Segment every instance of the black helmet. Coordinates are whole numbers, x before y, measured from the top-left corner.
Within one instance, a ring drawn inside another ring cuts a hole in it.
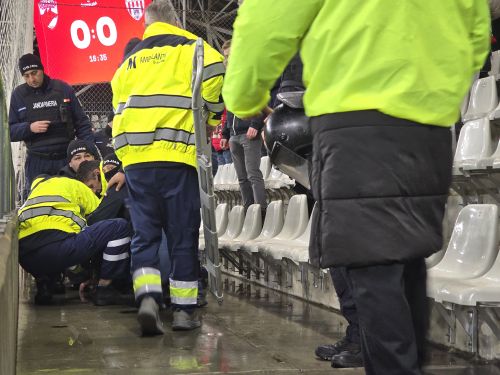
[[[307,187],[309,186],[309,175],[308,177],[309,164],[312,153],[312,136],[308,118],[305,114],[301,101],[302,93],[283,93],[278,97],[282,102],[274,111],[270,116],[266,123],[264,130],[264,140],[272,163],[285,173]]]

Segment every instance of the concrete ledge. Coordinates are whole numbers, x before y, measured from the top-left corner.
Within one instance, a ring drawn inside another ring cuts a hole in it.
[[[19,273],[18,256],[17,225],[17,216],[13,215],[12,218],[6,217],[0,218],[0,374],[5,375],[15,375],[16,371],[18,312]]]

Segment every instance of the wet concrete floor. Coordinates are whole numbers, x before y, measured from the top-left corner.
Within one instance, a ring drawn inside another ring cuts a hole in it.
[[[89,303],[80,302],[77,292],[70,291],[53,306],[41,307],[33,305],[31,287],[26,285],[21,294],[19,330],[18,375],[33,374],[125,374],[129,375],[190,374],[327,374],[365,374],[361,369],[332,369],[329,363],[314,358],[314,349],[320,343],[332,343],[340,339],[345,328],[345,323],[339,315],[330,310],[256,286],[233,279],[226,284],[225,301],[220,307],[214,299],[209,298],[209,305],[201,309],[203,320],[202,329],[189,332],[173,332],[168,328],[164,336],[140,338],[135,308],[124,306],[96,307]],[[426,367],[426,375],[500,375],[500,369],[493,364],[475,364],[457,355],[433,348],[430,362]],[[167,329],[171,320],[171,313],[165,311],[161,314]]]

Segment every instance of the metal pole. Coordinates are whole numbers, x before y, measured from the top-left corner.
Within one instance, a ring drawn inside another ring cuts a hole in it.
[[[15,190],[13,182],[13,172],[12,157],[10,143],[9,130],[7,116],[6,101],[3,83],[0,78],[0,158],[1,156],[0,165],[0,215],[6,214],[14,209],[14,192]]]
[[[182,7],[183,7],[182,11],[183,15],[183,28],[186,29],[186,0],[183,0],[182,3]]]
[[[198,38],[195,49],[193,64],[192,91],[192,105],[194,124],[198,175],[205,247],[203,259],[207,270],[209,274],[209,286],[210,290],[215,296],[220,304],[223,300],[222,283],[219,252],[215,213],[215,201],[211,157],[211,144],[207,135],[206,124],[206,119],[204,113],[204,102],[202,96],[203,68],[204,68],[204,46],[202,38]]]

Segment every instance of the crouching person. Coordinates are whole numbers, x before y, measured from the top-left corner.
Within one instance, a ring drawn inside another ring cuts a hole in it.
[[[125,219],[106,220],[87,226],[86,217],[98,207],[99,201],[93,191],[80,181],[64,177],[41,177],[34,180],[28,199],[18,212],[19,230],[19,262],[24,269],[35,277],[37,285],[35,304],[49,304],[53,298],[49,282],[55,275],[59,274],[69,267],[86,262],[95,255],[102,257],[98,285],[96,289],[96,304],[104,304],[98,301],[109,302],[109,295],[113,294],[112,281],[129,276],[129,249],[131,237],[131,227]]]

